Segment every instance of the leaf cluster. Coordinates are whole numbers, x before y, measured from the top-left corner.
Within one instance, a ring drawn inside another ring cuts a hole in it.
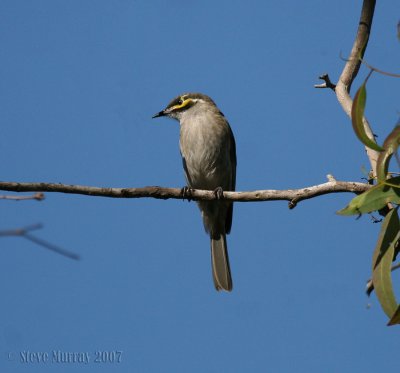
[[[355,134],[364,145],[379,152],[377,163],[376,183],[371,189],[353,198],[347,206],[337,213],[341,215],[359,215],[376,211],[385,216],[374,252],[372,260],[372,284],[382,308],[389,318],[389,325],[400,324],[400,305],[397,303],[393,288],[391,275],[392,263],[396,259],[400,245],[400,222],[398,214],[398,207],[400,203],[400,177],[392,177],[390,170],[390,164],[394,154],[396,154],[400,143],[400,126],[396,125],[392,131],[386,138],[381,146],[377,144],[375,138],[369,137],[365,129],[364,116],[367,95],[366,84],[373,70],[369,74],[355,95],[351,111],[352,123]]]

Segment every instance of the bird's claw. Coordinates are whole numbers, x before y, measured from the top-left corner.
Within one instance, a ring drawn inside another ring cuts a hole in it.
[[[219,200],[223,199],[223,191],[222,187],[218,187],[214,190],[214,194],[217,200]]]
[[[181,190],[182,199],[184,202],[185,198],[189,203],[192,199],[192,193],[193,189],[187,186],[184,186]]]

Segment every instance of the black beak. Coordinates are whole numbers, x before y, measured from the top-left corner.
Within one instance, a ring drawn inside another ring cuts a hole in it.
[[[160,111],[160,112],[156,114],[153,116],[152,115],[153,120],[155,118],[161,117],[166,115],[165,114],[164,111]]]

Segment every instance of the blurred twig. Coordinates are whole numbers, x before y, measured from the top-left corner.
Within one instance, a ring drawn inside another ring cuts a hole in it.
[[[8,230],[4,230],[0,231],[0,236],[13,236],[22,237],[50,250],[67,257],[71,259],[78,260],[80,259],[79,255],[72,252],[64,249],[47,241],[46,241],[31,234],[30,232],[34,230],[41,229],[43,225],[39,224],[34,224],[26,227]]]

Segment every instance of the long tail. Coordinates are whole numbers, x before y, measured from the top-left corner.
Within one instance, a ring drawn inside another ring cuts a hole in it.
[[[211,251],[212,269],[214,284],[217,290],[232,291],[232,281],[230,269],[228,253],[227,249],[226,236],[225,234],[220,234],[219,238],[215,238],[211,237]]]

